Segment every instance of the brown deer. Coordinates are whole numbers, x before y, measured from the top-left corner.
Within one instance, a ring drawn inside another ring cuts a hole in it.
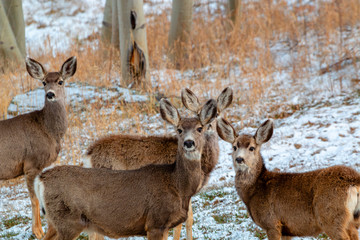
[[[261,145],[271,139],[273,132],[273,122],[269,119],[261,125],[253,136],[245,134],[238,136],[233,127],[225,120],[220,117],[217,121],[217,130],[220,137],[234,146],[232,155],[234,167],[236,172],[235,183],[236,190],[246,206],[248,211],[254,222],[266,231],[269,240],[289,239],[293,236],[315,236],[324,231],[331,239],[342,240],[358,240],[358,229],[360,222],[360,174],[351,168],[344,166],[335,166],[304,173],[286,173],[272,172],[267,170],[260,152]]]
[[[109,237],[115,238],[138,235],[147,236],[149,240],[163,239],[165,233],[171,228],[186,220],[191,197],[196,193],[201,186],[203,179],[201,168],[201,156],[205,143],[205,128],[216,116],[217,112],[216,101],[212,100],[207,101],[196,118],[181,118],[177,110],[169,101],[162,99],[160,103],[160,112],[163,119],[177,128],[178,146],[175,163],[160,165],[150,165],[134,170],[116,170],[89,168],[84,168],[76,166],[59,166],[42,172],[35,180],[35,191],[49,224],[49,229],[44,239],[70,240],[74,239],[83,231],[96,232]]]
[[[61,140],[67,129],[68,124],[65,106],[65,96],[64,81],[75,74],[77,61],[74,56],[64,62],[59,72],[51,72],[47,73],[43,66],[38,62],[30,58],[26,59],[26,68],[31,77],[42,81],[45,91],[45,105],[42,110],[35,111],[17,116],[11,119],[0,121],[0,180],[6,180],[25,175],[25,177],[31,201],[32,211],[32,230],[37,238],[41,238],[44,234],[41,225],[39,204],[34,192],[33,183],[36,176],[46,167],[55,162],[61,147]]]
[[[144,166],[152,164],[169,164],[174,162],[178,146],[177,136],[151,136],[129,135],[113,135],[99,139],[88,148],[86,158],[84,163],[84,167],[107,168],[115,170],[130,170],[137,169]],[[217,163],[219,155],[218,137],[216,131],[211,124],[206,125],[205,134],[206,139],[201,159],[202,171],[204,175],[204,180],[201,186],[204,186],[208,180],[210,174]],[[185,107],[198,115],[201,106],[197,97],[192,91],[186,88],[182,90],[181,95],[182,101]],[[228,87],[222,91],[217,100],[218,115],[231,104],[233,97],[232,89]],[[192,231],[193,215],[190,201],[188,217],[186,221],[187,240],[192,240]],[[175,228],[174,235],[174,240],[179,240],[181,231],[182,223]],[[99,240],[104,238],[93,232],[89,237],[90,240]]]

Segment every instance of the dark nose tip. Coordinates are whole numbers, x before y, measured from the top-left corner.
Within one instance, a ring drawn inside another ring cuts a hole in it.
[[[184,146],[187,148],[192,148],[190,147],[195,146],[195,144],[193,140],[188,140],[184,142]]]
[[[48,92],[46,95],[47,98],[49,99],[53,99],[55,96],[56,95],[52,92]]]
[[[238,164],[239,162],[239,164],[245,161],[244,160],[244,159],[240,157],[239,157],[235,159]]]

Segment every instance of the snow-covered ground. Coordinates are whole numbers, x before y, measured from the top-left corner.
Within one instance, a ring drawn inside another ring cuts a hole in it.
[[[262,152],[267,167],[271,170],[302,172],[340,164],[350,166],[360,171],[360,163],[358,159],[358,151],[360,143],[360,98],[358,93],[348,96],[339,96],[328,102],[319,103],[317,106],[307,107],[288,118],[275,120],[275,129],[273,137],[269,142],[263,146]],[[201,192],[193,198],[194,218],[193,235],[197,239],[266,239],[264,233],[255,225],[249,217],[233,186],[234,173],[230,154],[232,150],[230,144],[220,140],[220,156],[218,165],[212,175],[208,185]],[[19,184],[15,184],[0,188],[0,211],[2,220],[0,237],[12,233],[17,235],[7,239],[28,239],[31,235],[31,210],[26,188],[23,180],[18,180]],[[20,218],[19,223],[12,227],[7,228],[7,222]],[[254,133],[257,128],[246,128],[239,132]],[[304,240],[313,238],[300,238]]]
[[[224,86],[230,85],[234,88],[235,98],[233,106],[226,111],[229,120],[241,132],[254,133],[258,124],[265,120],[267,115],[276,116],[274,112],[268,113],[275,102],[283,102],[284,106],[301,105],[301,109],[286,118],[274,119],[275,127],[273,137],[262,149],[262,154],[269,169],[279,171],[302,172],[340,164],[350,166],[360,171],[359,151],[360,143],[360,99],[359,86],[350,84],[352,78],[357,78],[359,66],[351,65],[338,72],[331,72],[320,76],[314,69],[311,78],[294,81],[288,72],[284,71],[274,74],[273,88],[278,90],[266,92],[260,106],[255,106],[252,110],[251,120],[245,119],[241,122],[233,119],[241,119],[251,111],[240,103],[247,97],[246,93],[249,88],[246,79],[237,68],[232,69],[232,77],[223,80]],[[194,218],[193,234],[195,239],[267,239],[265,233],[253,223],[246,211],[244,205],[237,195],[233,185],[234,172],[230,155],[231,145],[219,139],[220,149],[219,162],[211,177],[207,186],[193,198]],[[38,48],[42,51],[46,51],[42,44],[46,38],[53,51],[61,51],[67,48],[74,39],[85,41],[92,33],[100,31],[104,1],[65,1],[61,4],[55,4],[61,1],[24,0],[24,11],[27,24],[26,34],[27,44],[33,46],[32,51]],[[26,187],[23,178],[6,182],[0,182],[0,239],[32,239],[31,230],[31,209]],[[115,98],[124,102],[146,101],[148,96],[138,95],[134,92],[116,87],[110,89],[100,88],[73,82],[66,85],[68,102],[73,113],[77,113],[80,102],[110,101]],[[21,113],[41,108],[44,100],[44,94],[41,88],[15,97],[9,107],[9,114]],[[169,133],[171,129],[162,129],[163,125],[159,114],[151,116],[139,116],[145,129],[158,128],[158,134]],[[159,69],[151,72],[153,84],[167,91],[167,71]],[[87,137],[86,128],[79,130],[74,138],[78,138],[86,144],[78,144],[79,152],[84,152],[87,146],[93,139]],[[156,4],[145,3],[145,12],[155,12],[162,8],[169,8],[171,1],[160,1]],[[286,65],[290,57],[281,52],[281,46],[275,45],[271,51],[279,55],[277,60],[279,65]],[[177,79],[193,77],[191,72],[175,73]],[[215,96],[222,89],[216,89],[203,93],[203,97]],[[67,154],[64,150],[60,154],[60,162],[69,162]],[[197,93],[201,92],[203,86],[199,83],[192,86],[192,90]],[[131,119],[124,119],[118,126],[123,129]],[[342,89],[337,88],[339,75],[342,80]],[[105,115],[114,109],[102,109]],[[216,78],[208,73],[209,82]],[[239,78],[241,74],[241,82],[233,79]],[[314,238],[295,238],[308,240]],[[285,106],[281,111],[288,111]],[[203,68],[205,76],[207,68]],[[76,162],[82,157],[77,156]],[[254,126],[240,129],[244,126]],[[277,94],[283,91],[283,95]]]

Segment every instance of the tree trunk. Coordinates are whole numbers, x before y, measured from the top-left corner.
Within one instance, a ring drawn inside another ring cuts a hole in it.
[[[170,53],[170,58],[176,67],[176,68],[180,68],[182,64],[187,57],[188,45],[190,34],[192,22],[192,14],[193,0],[173,0],[172,6],[171,19],[171,23],[168,41]]]
[[[102,24],[101,35],[101,39],[103,43],[107,44],[111,43],[112,37],[112,0],[106,0],[104,11],[104,15]]]
[[[111,42],[113,46],[117,49],[119,49],[120,45],[119,46],[120,41],[119,36],[119,15],[118,11],[119,5],[120,4],[118,0],[112,0],[112,35]]]
[[[23,57],[27,56],[26,55],[25,40],[25,24],[23,11],[22,4],[22,0],[2,0],[6,15],[9,21],[12,30],[16,39],[18,47]]]
[[[21,53],[21,52],[18,46],[15,36],[8,18],[7,18],[5,10],[1,0],[0,5],[0,57],[2,58],[0,61],[4,67],[5,64],[12,61],[19,63],[23,63],[24,57]],[[20,11],[19,11],[15,14],[19,14]],[[15,18],[20,17],[19,15]]]
[[[148,57],[146,30],[145,18],[143,10],[143,0],[118,0],[118,15],[120,39],[121,67],[123,84],[128,87],[133,87],[146,89],[150,86],[149,75],[147,72],[149,66]]]
[[[240,0],[228,0],[228,6],[229,16],[233,26],[235,26],[236,25],[240,15]]]

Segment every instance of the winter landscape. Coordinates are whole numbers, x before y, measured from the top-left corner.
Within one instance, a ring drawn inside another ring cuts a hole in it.
[[[182,88],[190,88],[203,102],[210,98],[216,98],[224,88],[230,86],[234,92],[233,104],[222,113],[236,128],[237,132],[254,134],[262,122],[269,118],[273,119],[275,127],[272,139],[262,147],[262,155],[269,170],[284,172],[304,172],[336,165],[346,165],[360,172],[360,4],[358,0],[338,1],[313,1],[273,0],[241,1],[240,16],[234,30],[227,30],[227,1],[193,0],[193,26],[190,38],[190,53],[180,69],[170,63],[163,45],[167,45],[167,35],[169,31],[172,2],[168,0],[144,0],[149,56],[151,91],[144,91],[129,89],[122,85],[118,52],[103,54],[100,37],[105,1],[95,0],[67,1],[22,0],[25,20],[27,56],[38,60],[48,69],[57,70],[68,57],[77,56],[78,72],[65,84],[69,126],[62,143],[62,147],[55,165],[81,165],[88,146],[101,136],[124,133],[150,135],[175,134],[175,130],[161,119],[159,111],[159,99],[166,96],[185,115],[190,113],[181,105],[180,94]],[[194,213],[193,239],[267,239],[266,233],[252,221],[234,186],[234,171],[231,157],[232,145],[219,138],[220,152],[219,161],[206,186],[192,198]],[[31,230],[31,205],[24,177],[0,182],[0,239],[36,239]],[[25,64],[16,71],[4,72],[0,79],[0,116],[5,119],[43,107],[45,95],[41,83],[31,78],[26,71]],[[307,237],[293,239],[329,239],[323,234],[315,238]],[[46,220],[42,217],[43,229],[47,229]],[[181,239],[185,239],[185,230],[183,226]],[[88,239],[86,232],[78,239]],[[130,239],[144,239],[139,236]]]

